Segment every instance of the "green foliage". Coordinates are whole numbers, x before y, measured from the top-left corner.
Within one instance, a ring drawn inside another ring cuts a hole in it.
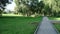
[[[30,10],[29,9],[28,4],[27,6],[28,0],[15,0],[16,6],[16,8],[15,8],[18,13],[22,13],[24,15],[28,14]]]
[[[29,16],[36,13],[40,14],[41,13],[43,8],[44,8],[44,4],[43,1],[39,2],[37,1],[39,0],[25,0],[27,1],[21,0],[15,0],[15,2],[17,6],[17,11],[25,15],[26,13],[28,17]],[[19,1],[20,1],[20,2],[19,3]]]
[[[3,7],[6,6],[6,3],[8,3],[8,0],[0,0],[0,16],[2,16],[2,13],[5,8]]]
[[[27,14],[27,16],[29,16],[36,13],[39,14],[43,15],[43,14],[47,16],[47,15],[50,16],[56,16],[54,15],[59,16],[60,16],[59,11],[60,13],[60,1],[58,0],[41,0],[40,2],[37,0],[15,0],[16,6],[17,4],[16,11],[19,13],[21,13],[25,15]]]

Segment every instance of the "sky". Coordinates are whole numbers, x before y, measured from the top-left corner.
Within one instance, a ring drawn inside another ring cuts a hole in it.
[[[42,0],[37,0],[40,2]]]
[[[14,8],[16,5],[14,2],[9,0],[11,3],[12,4],[6,4],[8,5],[4,7],[6,8],[5,11],[10,10],[10,11],[14,11]]]

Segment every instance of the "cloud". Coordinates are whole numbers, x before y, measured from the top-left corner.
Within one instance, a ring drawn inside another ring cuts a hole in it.
[[[10,4],[9,3],[6,7],[5,6],[6,10],[14,11],[14,7],[17,5],[13,2]]]

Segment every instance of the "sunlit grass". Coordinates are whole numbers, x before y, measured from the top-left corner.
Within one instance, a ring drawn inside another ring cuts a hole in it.
[[[2,14],[2,16],[24,16],[22,14],[18,15],[19,14]]]
[[[60,20],[60,18],[55,18],[56,20]]]
[[[2,14],[2,16],[18,16],[23,17],[25,16],[21,14]],[[28,16],[30,17],[35,17],[37,15],[33,14],[35,15]],[[26,18],[27,16],[28,15],[25,15]]]
[[[50,20],[60,20],[60,17],[49,17]]]

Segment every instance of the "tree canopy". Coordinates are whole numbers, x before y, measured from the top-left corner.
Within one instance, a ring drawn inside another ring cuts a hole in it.
[[[34,14],[43,15],[54,16],[56,13],[56,16],[60,16],[60,0],[14,0],[14,1],[16,5],[15,10],[16,14],[18,14],[23,13],[21,14],[29,16]],[[10,2],[7,0],[1,0],[0,3],[0,7],[2,7],[2,5],[5,6],[7,2],[8,3]]]

